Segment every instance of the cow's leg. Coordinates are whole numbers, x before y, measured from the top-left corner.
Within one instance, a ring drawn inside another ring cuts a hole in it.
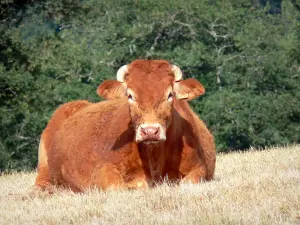
[[[181,183],[194,183],[194,184],[198,183],[202,180],[205,180],[206,174],[206,169],[204,165],[200,165],[200,166],[190,171],[181,181]]]
[[[43,138],[42,137],[39,144],[38,157],[38,173],[35,181],[34,188],[36,190],[42,190],[51,193],[53,192],[53,188],[50,177],[49,172],[48,163],[48,159],[46,150],[44,144]]]
[[[110,189],[123,189],[127,188],[123,178],[120,172],[116,167],[116,166],[110,163],[106,163],[106,164],[99,166],[97,166],[92,175],[92,186],[95,186],[103,190]]]

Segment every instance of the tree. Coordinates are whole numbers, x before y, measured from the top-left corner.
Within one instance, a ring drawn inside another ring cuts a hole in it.
[[[208,125],[215,135],[218,151],[225,151],[278,144],[300,142],[299,122],[300,108],[299,101],[300,89],[300,33],[299,10],[294,6],[295,2],[286,1],[281,3],[281,14],[264,13],[267,7],[276,1],[270,1],[263,10],[247,0],[239,1],[235,0],[213,1],[204,0],[192,1],[174,0],[171,5],[166,1],[124,1],[121,6],[117,0],[107,1],[94,0],[90,1],[11,1],[0,5],[2,16],[0,31],[1,35],[0,46],[0,114],[0,170],[33,168],[36,164],[39,137],[49,118],[57,106],[66,102],[79,99],[85,99],[95,102],[101,100],[96,94],[96,88],[104,79],[114,79],[117,68],[137,58],[155,59],[160,58],[168,60],[182,68],[186,77],[195,77],[203,83],[206,89],[206,95],[192,102],[194,109]]]

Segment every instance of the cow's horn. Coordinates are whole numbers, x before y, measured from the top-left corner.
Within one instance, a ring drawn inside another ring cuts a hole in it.
[[[123,83],[124,81],[125,75],[126,75],[128,70],[127,65],[123,65],[125,66],[120,67],[117,73],[117,80]]]
[[[175,81],[180,81],[182,78],[182,72],[180,68],[175,65],[172,65],[172,71],[174,75],[175,79]]]

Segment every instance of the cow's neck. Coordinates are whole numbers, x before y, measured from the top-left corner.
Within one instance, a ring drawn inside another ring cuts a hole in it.
[[[164,175],[164,170],[166,162],[171,151],[177,149],[180,144],[184,119],[180,115],[174,107],[172,114],[172,122],[167,132],[167,141],[157,144],[139,144],[139,151],[142,162],[146,170],[149,171],[151,177],[153,181],[157,182],[161,181]],[[183,102],[181,103],[173,104],[178,106],[175,108],[181,108],[183,104],[188,104]],[[174,143],[177,143],[175,147]],[[180,152],[182,151],[177,151]]]
[[[153,181],[157,182],[161,180],[163,175],[163,172],[167,155],[168,154],[167,149],[164,148],[164,143],[159,143],[161,144],[141,144],[140,147],[141,158],[146,169],[148,170]]]

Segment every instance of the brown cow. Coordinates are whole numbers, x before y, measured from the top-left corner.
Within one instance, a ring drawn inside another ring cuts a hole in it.
[[[215,147],[213,137],[204,124],[190,108],[187,101],[199,96],[205,92],[204,87],[195,79],[182,80],[182,72],[178,67],[161,60],[138,60],[120,68],[117,74],[117,80],[104,81],[98,88],[98,94],[110,100],[92,104],[85,101],[79,101],[65,104],[55,112],[41,138],[39,154],[38,176],[35,185],[44,189],[52,185],[59,185],[70,188],[74,191],[82,191],[87,188],[94,187],[103,189],[112,188],[145,188],[151,186],[165,178],[172,181],[191,182],[196,183],[204,179],[209,180],[213,178],[215,167]]]

